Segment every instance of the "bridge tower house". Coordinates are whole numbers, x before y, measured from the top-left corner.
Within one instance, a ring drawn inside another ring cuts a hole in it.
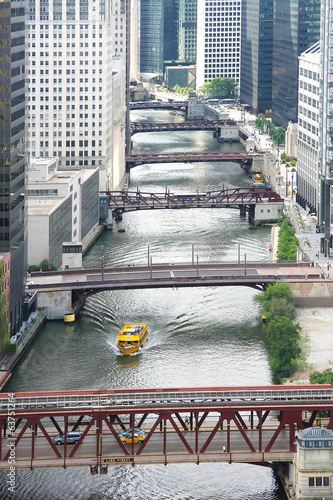
[[[333,431],[322,427],[312,427],[299,431],[297,434],[296,451],[294,459],[294,488],[292,498],[299,500],[310,500],[317,499],[333,500]]]

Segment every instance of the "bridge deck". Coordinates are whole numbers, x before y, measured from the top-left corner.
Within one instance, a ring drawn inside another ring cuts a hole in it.
[[[265,464],[292,461],[294,449],[295,429],[312,425],[319,411],[328,410],[327,428],[333,428],[333,389],[331,385],[321,386],[287,386],[247,387],[114,389],[105,390],[47,391],[27,393],[1,393],[0,398],[0,469],[10,468],[9,458],[14,454],[16,468],[55,466],[62,467],[84,465],[101,467],[105,465],[192,462],[228,461],[260,463]],[[141,443],[123,442],[120,438],[120,430],[139,427],[146,433]],[[62,432],[66,435],[70,431],[81,431],[77,443],[60,446],[54,443],[54,438]]]

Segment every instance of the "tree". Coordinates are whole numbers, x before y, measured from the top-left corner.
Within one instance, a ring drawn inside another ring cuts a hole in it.
[[[328,368],[330,369],[326,369],[322,372],[315,371],[311,373],[310,373],[309,377],[311,385],[312,384],[329,384],[333,385],[333,373],[332,369]]]
[[[291,319],[295,318],[295,313],[294,300],[290,286],[286,283],[276,283],[268,285],[264,293],[259,294],[254,297],[254,301],[260,303],[262,310],[266,315],[268,320],[272,318],[276,315],[278,311],[284,311],[284,315]],[[283,309],[285,306],[285,310]]]
[[[269,323],[266,330],[266,334],[269,344],[269,362],[272,372],[274,383],[280,383],[281,379],[285,377],[289,377],[294,371],[294,363],[301,353],[301,348],[299,344],[301,328],[298,323],[294,324],[291,319],[285,316],[275,316]]]
[[[233,99],[237,97],[237,92],[238,84],[235,79],[231,78],[215,78],[210,82],[206,82],[203,86],[203,90],[206,95],[211,98],[224,98]]]

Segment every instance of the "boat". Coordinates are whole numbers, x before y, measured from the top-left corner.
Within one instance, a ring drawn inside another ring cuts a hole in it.
[[[131,354],[137,352],[141,348],[142,348],[148,339],[148,332],[146,323],[126,323],[121,330],[118,335],[118,339],[117,346],[121,353],[126,354],[124,355]]]

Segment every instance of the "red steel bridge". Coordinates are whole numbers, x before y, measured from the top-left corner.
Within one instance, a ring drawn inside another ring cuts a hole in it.
[[[93,473],[104,472],[107,465],[131,464],[160,464],[192,462],[197,463],[218,461],[252,463],[281,468],[293,460],[296,431],[314,425],[319,412],[327,412],[325,423],[328,429],[333,429],[333,388],[329,385],[304,385],[278,386],[241,387],[163,388],[22,392],[0,394],[0,469],[10,468],[10,459],[15,457],[15,468],[90,466]],[[140,443],[125,443],[120,440],[119,432],[125,429],[138,427],[145,431],[146,438]],[[81,431],[75,444],[55,445],[53,438],[71,431]]]
[[[206,151],[204,152],[193,152],[163,153],[129,154],[125,155],[126,169],[128,171],[132,168],[142,164],[177,163],[208,162],[227,162],[238,163],[247,170],[249,170],[253,161],[263,158],[266,153],[265,151],[248,152],[244,151],[231,152],[219,151]]]
[[[131,127],[131,135],[134,135],[135,133],[150,132],[155,132],[193,130],[212,130],[217,132],[221,127],[230,126],[236,126],[236,121],[229,119],[224,119],[220,120],[208,120],[196,121],[168,123],[159,123],[153,122],[149,123],[135,122],[131,122],[130,129]]]

